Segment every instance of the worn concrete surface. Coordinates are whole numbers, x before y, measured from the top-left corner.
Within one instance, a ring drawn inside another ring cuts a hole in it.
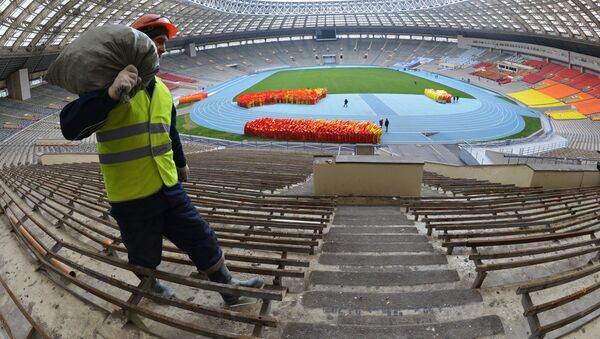
[[[313,268],[308,281],[307,291],[301,295],[294,305],[280,311],[287,311],[294,317],[287,317],[281,334],[281,338],[406,338],[411,337],[442,338],[503,337],[504,332],[502,319],[494,314],[482,312],[485,307],[480,291],[469,289],[461,279],[458,273],[448,262],[447,257],[426,238],[401,211],[399,207],[389,206],[338,206],[333,224],[325,238],[318,264]]]

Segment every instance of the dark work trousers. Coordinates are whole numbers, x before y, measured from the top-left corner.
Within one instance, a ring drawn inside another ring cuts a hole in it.
[[[165,203],[169,206],[159,213],[148,217],[129,218],[125,216],[112,216],[117,220],[121,233],[123,242],[128,251],[129,262],[132,264],[154,269],[160,264],[162,251],[163,235],[180,249],[186,252],[199,271],[204,271],[218,263],[223,255],[215,234],[193,205],[187,194],[182,188],[183,193],[165,198]]]

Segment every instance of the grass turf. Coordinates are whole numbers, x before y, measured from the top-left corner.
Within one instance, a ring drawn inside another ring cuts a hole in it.
[[[177,122],[176,126],[179,133],[184,134],[214,138],[226,140],[239,141],[248,140],[255,141],[272,141],[275,139],[266,139],[262,138],[250,137],[240,134],[225,132],[212,129],[201,126],[193,122],[188,114],[185,114],[177,116]]]
[[[516,139],[528,137],[542,128],[541,124],[541,120],[539,118],[522,116],[523,120],[524,118],[525,126],[521,132],[502,138],[496,140]]]
[[[466,93],[439,83],[387,68],[335,68],[333,69],[317,69],[282,71],[275,73],[239,94],[247,93],[286,89],[326,87],[329,94],[377,93],[402,94],[423,94],[426,88],[445,90],[452,95],[457,95],[462,98],[474,98]]]

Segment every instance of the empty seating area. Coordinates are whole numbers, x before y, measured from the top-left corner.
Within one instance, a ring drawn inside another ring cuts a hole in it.
[[[542,157],[558,157],[569,158],[590,159],[593,161],[600,161],[600,155],[597,151],[589,150],[585,150],[570,148],[563,148],[554,150],[535,154]]]
[[[556,133],[568,139],[570,143],[569,147],[578,149],[595,151],[600,149],[600,130],[595,122],[591,123],[585,120],[562,121],[551,120],[552,126]]]
[[[565,98],[573,95],[579,92],[578,90],[566,85],[554,82],[552,82],[549,86],[537,90],[540,92],[550,96],[557,99]]]
[[[576,69],[567,68],[555,74],[552,78],[554,81],[563,83],[571,80],[582,74],[582,72],[581,71]]]
[[[43,268],[60,277],[65,284],[78,287],[77,292],[81,298],[92,298],[128,312],[131,321],[138,325],[152,321],[153,329],[159,331],[161,327],[176,328],[180,331],[210,337],[262,337],[264,329],[278,326],[278,320],[270,311],[272,304],[283,301],[289,286],[302,285],[313,254],[331,220],[335,204],[333,198],[274,194],[270,192],[304,181],[312,169],[312,156],[298,153],[242,150],[201,151],[189,154],[188,161],[192,169],[190,181],[184,184],[192,201],[217,233],[228,267],[236,276],[261,275],[268,284],[261,289],[238,287],[211,282],[197,272],[192,262],[178,249],[168,242],[164,245],[161,265],[156,271],[127,264],[127,249],[123,246],[117,224],[109,217],[110,207],[105,196],[98,164],[34,165],[0,169],[0,205],[21,243],[35,255]],[[147,291],[148,277],[138,284],[132,273],[162,280],[177,290],[178,298],[169,299]],[[217,291],[257,300],[256,306],[225,309]],[[160,308],[149,302],[139,303],[143,297],[161,304]]]
[[[570,120],[585,119],[589,118],[585,115],[580,113],[579,111],[570,109],[572,110],[569,110],[545,111],[547,112],[544,113],[553,119],[560,120]]]
[[[193,83],[197,82],[196,80],[181,76],[165,72],[163,72],[158,74],[158,77],[165,80],[174,82],[178,82]]]
[[[568,84],[572,87],[581,90],[587,90],[591,89],[596,86],[600,85],[600,78],[594,75],[592,75],[586,79],[572,83]]]
[[[509,96],[520,101],[528,106],[536,108],[555,107],[564,105],[563,103],[555,98],[545,94],[533,89],[526,90],[507,94]]]
[[[525,63],[528,66],[533,67],[537,69],[541,69],[549,64],[545,62],[539,60],[535,60],[531,59],[533,60],[526,60]]]
[[[464,67],[471,66],[477,63],[476,59],[486,51],[480,48],[472,48],[463,51],[460,55],[453,57],[442,57],[441,59],[442,63],[456,66],[457,67]]]
[[[600,187],[591,187],[567,189],[522,188],[472,179],[449,178],[433,173],[424,173],[423,183],[433,189],[452,192],[453,196],[428,197],[405,202],[407,210],[423,223],[431,235],[434,231],[450,256],[457,249],[471,261],[476,273],[471,288],[498,286],[514,287],[516,293],[522,297],[523,307],[531,329],[532,337],[538,338],[570,324],[581,324],[600,316],[596,311],[600,306],[598,292],[600,273],[600,239],[596,238],[600,230]]]
[[[600,113],[600,99],[591,99],[589,100],[581,101],[573,104],[577,109],[580,112],[587,115],[596,113]]]
[[[463,51],[458,51],[455,44],[442,42],[387,39],[340,39],[336,41],[321,42],[310,40],[272,42],[261,44],[243,45],[198,51],[196,57],[191,58],[183,54],[166,55],[161,60],[161,69],[167,72],[159,74],[165,80],[175,82],[183,82],[179,78],[188,78],[198,80],[194,84],[203,87],[208,87],[241,75],[251,74],[257,71],[283,67],[294,67],[322,65],[321,56],[330,54],[338,56],[338,63],[345,64],[361,64],[391,66],[397,63],[412,60],[419,57],[437,59],[444,57],[452,57]]]
[[[69,101],[74,97],[67,92],[57,87],[46,85],[31,88],[32,98],[25,101],[20,101],[9,98],[0,98],[0,142],[1,142],[14,134],[37,121],[57,112]]]

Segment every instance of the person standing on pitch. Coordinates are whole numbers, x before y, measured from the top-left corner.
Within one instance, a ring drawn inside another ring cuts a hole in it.
[[[346,99],[345,98],[343,107],[348,107],[348,99]]]
[[[180,181],[187,181],[189,173],[176,125],[176,112],[170,92],[160,78],[155,77],[146,88],[133,94],[130,103],[125,104],[119,103],[119,93],[128,92],[140,81],[136,67],[130,64],[119,73],[110,87],[98,91],[81,94],[80,98],[68,104],[60,113],[61,130],[67,140],[80,140],[96,132],[100,166],[108,198],[111,205],[111,214],[118,223],[123,242],[128,251],[128,260],[132,264],[154,269],[161,263],[163,235],[188,255],[199,271],[204,273],[213,282],[238,286],[261,288],[264,284],[263,278],[255,278],[242,281],[233,279],[224,261],[224,256],[214,232],[193,205]],[[166,51],[166,42],[177,33],[177,28],[164,16],[147,14],[135,21],[131,27],[146,34],[153,42],[159,57]],[[154,292],[166,297],[173,297],[176,291],[153,278],[150,289]],[[238,304],[239,296],[220,293],[227,305]]]
[[[388,132],[389,122],[390,121],[386,118],[384,123],[386,131],[386,133]]]

